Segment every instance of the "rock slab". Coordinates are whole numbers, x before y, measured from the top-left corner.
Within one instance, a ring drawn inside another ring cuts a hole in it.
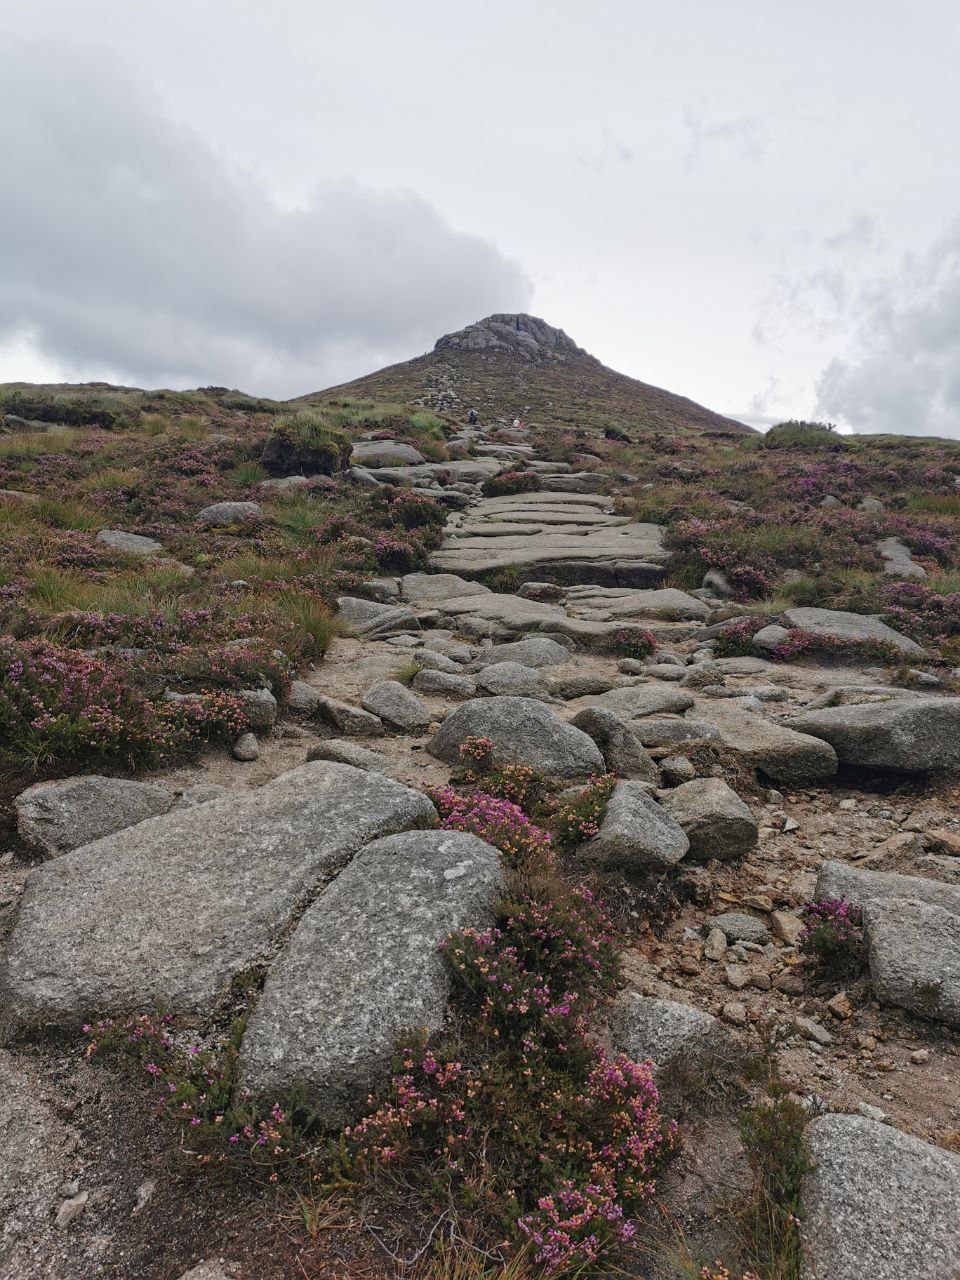
[[[242,1083],[265,1101],[296,1095],[307,1103],[326,1127],[341,1126],[362,1109],[370,1092],[387,1079],[396,1039],[406,1028],[427,1027],[434,1031],[444,1022],[450,982],[439,946],[450,933],[466,926],[483,927],[491,918],[491,904],[505,883],[498,851],[474,836],[459,832],[415,831],[369,843],[303,916],[279,961],[274,966],[245,1034],[240,1061]]]
[[[319,761],[300,766],[264,786],[149,819],[44,864],[29,874],[0,973],[0,1033],[14,1036],[47,1026],[74,1030],[90,1017],[164,1007],[174,1013],[216,1008],[227,997],[232,979],[270,954],[283,927],[323,881],[371,840],[420,825],[436,816],[428,798],[387,778],[339,764]]]
[[[803,1234],[805,1249],[803,1280],[904,1280],[956,1280],[960,1275],[960,1157],[879,1122],[859,1116],[837,1114],[815,1118],[806,1129],[806,1142],[814,1167],[805,1180],[803,1192]]]
[[[528,698],[495,696],[466,702],[450,714],[426,747],[432,755],[450,764],[459,763],[459,747],[471,736],[489,738],[493,745],[493,753],[498,762],[528,765],[544,775],[562,778],[582,778],[604,770],[603,757],[593,740],[580,730],[562,720],[541,703]]]
[[[84,775],[63,780],[37,783],[19,794],[15,800],[18,834],[28,847],[48,858],[57,857],[83,845],[169,811],[174,803],[174,797],[164,786],[96,775]]]

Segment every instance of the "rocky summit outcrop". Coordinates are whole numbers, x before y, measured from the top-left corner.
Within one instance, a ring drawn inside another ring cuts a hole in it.
[[[586,355],[563,331],[527,314],[512,314],[500,313],[492,315],[461,330],[441,337],[437,341],[434,348],[435,352],[479,352],[506,355],[528,361],[562,359],[569,354]]]
[[[48,1027],[75,1029],[90,1016],[165,1007],[173,1013],[213,1009],[227,997],[232,979],[271,953],[284,926],[321,883],[371,840],[421,824],[436,816],[428,797],[379,775],[339,764],[320,761],[300,766],[260,788],[149,819],[41,865],[29,875],[0,972],[0,1030],[7,1035]]]
[[[263,1099],[298,1096],[325,1126],[343,1125],[361,1109],[371,1091],[386,1080],[395,1044],[402,1031],[422,1027],[438,1029],[445,1016],[450,979],[438,947],[450,933],[465,926],[482,927],[491,920],[491,904],[504,885],[499,852],[470,834],[415,830],[369,843],[304,915],[270,975],[244,1036],[240,1065],[242,1084]]]
[[[804,1246],[803,1280],[900,1280],[907,1275],[918,1280],[954,1280],[960,1273],[960,1157],[889,1126],[860,1116],[826,1115],[813,1120],[807,1128],[806,1140],[813,1167],[804,1181],[802,1231]]]

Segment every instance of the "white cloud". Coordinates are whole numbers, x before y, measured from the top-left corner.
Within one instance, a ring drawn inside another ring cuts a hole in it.
[[[452,229],[429,203],[411,191],[373,189],[354,180],[320,181],[303,207],[283,210],[253,177],[230,168],[197,133],[169,119],[164,107],[106,57],[43,42],[6,50],[3,92],[16,109],[0,113],[0,151],[5,179],[0,211],[0,338],[9,353],[27,332],[32,356],[90,378],[106,371],[137,383],[222,383],[273,394],[298,394],[423,350],[440,334],[494,311],[523,309],[532,290],[523,270],[486,240]]]
[[[853,355],[833,358],[824,369],[818,382],[818,413],[842,419],[857,431],[886,431],[906,434],[960,437],[960,221],[924,254],[906,259],[899,271],[864,288],[856,311],[859,317]]]

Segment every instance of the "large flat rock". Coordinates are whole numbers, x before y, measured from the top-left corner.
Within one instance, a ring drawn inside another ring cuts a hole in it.
[[[74,1030],[90,1016],[164,1007],[173,1012],[202,1011],[218,1005],[227,997],[232,979],[271,953],[281,930],[326,877],[342,867],[365,843],[436,817],[426,796],[384,777],[337,763],[318,761],[294,769],[262,787],[149,819],[37,867],[28,877],[0,975],[0,1025],[7,1035],[47,1026]]]
[[[437,1029],[444,1020],[450,984],[439,946],[450,933],[466,926],[482,927],[491,920],[491,904],[504,885],[499,852],[471,834],[420,830],[383,839],[366,846],[305,914],[270,975],[246,1031],[241,1052],[241,1083],[267,1102],[295,1095],[309,1105],[323,1124],[332,1127],[346,1123],[363,1108],[370,1092],[387,1080],[394,1044],[402,1031],[422,1027]]]
[[[953,1027],[960,1027],[960,915],[942,906],[917,901],[893,900],[887,903],[869,902],[864,909],[864,924],[873,992],[881,1004],[899,1007]]]
[[[960,1156],[875,1121],[852,1115],[825,1115],[811,1121],[805,1136],[814,1167],[804,1180],[802,1233],[805,1247],[802,1280],[955,1280],[960,1276]]]
[[[906,772],[960,769],[960,699],[931,697],[922,699],[898,699],[883,703],[870,703],[829,707],[803,713],[788,722],[791,727],[829,742],[843,763]]]
[[[877,641],[889,645],[907,657],[922,657],[924,652],[917,643],[902,635],[874,617],[850,612],[810,607],[799,607],[784,610],[783,619],[786,626],[798,629],[826,639],[830,638],[855,642]]]
[[[696,718],[716,726],[724,745],[737,754],[749,768],[760,770],[775,781],[791,786],[804,786],[836,775],[838,764],[836,752],[826,741],[720,700],[699,697],[696,703]]]
[[[452,764],[459,763],[459,749],[468,737],[486,737],[492,741],[494,758],[501,763],[525,764],[546,775],[562,778],[580,778],[604,771],[603,756],[594,741],[585,733],[562,720],[540,702],[524,697],[497,696],[465,702],[449,715],[426,747],[435,757]]]

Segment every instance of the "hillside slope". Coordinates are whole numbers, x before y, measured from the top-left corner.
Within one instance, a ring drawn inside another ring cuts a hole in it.
[[[301,398],[308,403],[348,396],[417,403],[442,412],[465,412],[474,407],[483,418],[529,418],[545,424],[562,424],[603,429],[610,425],[641,435],[752,434],[751,427],[717,414],[691,400],[618,373],[581,349],[562,331],[526,314],[494,315],[439,339],[430,353],[349,382]]]

